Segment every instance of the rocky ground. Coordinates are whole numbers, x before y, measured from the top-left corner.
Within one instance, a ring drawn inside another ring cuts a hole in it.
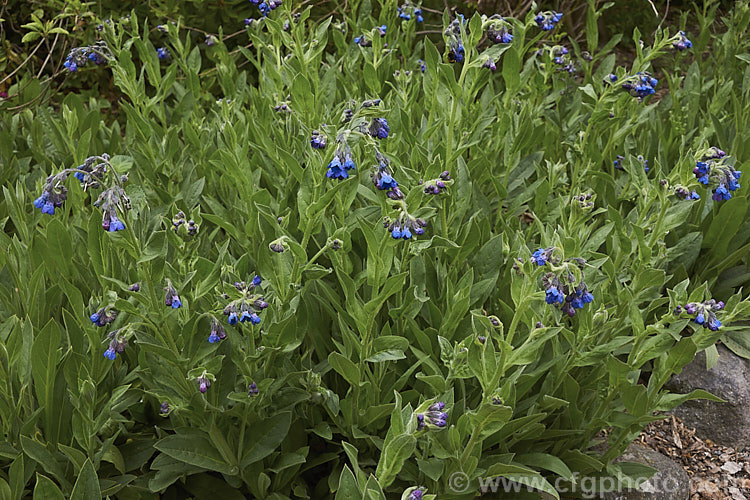
[[[679,463],[690,477],[690,500],[715,499],[750,500],[750,446],[740,450],[714,443],[709,439],[702,439],[697,436],[694,428],[689,428],[677,417],[671,416],[665,420],[653,423],[647,427],[639,437],[641,443]]]

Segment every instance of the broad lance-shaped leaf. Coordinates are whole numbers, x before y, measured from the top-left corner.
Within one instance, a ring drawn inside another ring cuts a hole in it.
[[[250,446],[243,456],[240,465],[243,469],[248,466],[264,458],[272,453],[281,443],[286,437],[289,431],[292,416],[291,412],[285,412],[281,414],[274,416],[251,426],[253,437],[250,442]]]
[[[38,473],[36,474],[36,484],[34,488],[33,499],[36,500],[64,500],[64,497],[62,493],[55,483],[50,479]]]
[[[340,475],[338,488],[336,492],[335,500],[354,500],[362,498],[362,492],[359,487],[353,473],[349,467],[345,465]]]
[[[93,465],[90,460],[87,459],[82,468],[77,479],[70,497],[70,500],[101,500],[101,494],[98,477]]]
[[[238,468],[225,462],[218,450],[212,445],[208,438],[196,433],[184,434],[178,433],[166,437],[155,444],[154,447],[160,451],[173,458],[188,464],[223,473],[233,475],[237,474]]]
[[[384,448],[376,471],[376,475],[381,486],[387,487],[395,480],[396,476],[401,470],[405,462],[413,453],[416,447],[416,438],[410,434],[401,434],[388,442]]]
[[[45,434],[47,441],[56,442],[60,432],[61,420],[60,406],[55,404],[55,384],[57,371],[61,356],[59,349],[61,336],[59,326],[51,319],[37,335],[31,348],[31,360],[32,372],[36,394],[44,411]]]

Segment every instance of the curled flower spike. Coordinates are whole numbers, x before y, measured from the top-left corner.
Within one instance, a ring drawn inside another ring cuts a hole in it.
[[[215,343],[219,342],[225,338],[226,334],[224,329],[218,321],[214,318],[212,318],[211,323],[211,327],[210,334],[208,338],[208,343]]]
[[[693,170],[695,176],[700,183],[707,186],[711,184],[715,186],[712,191],[712,199],[715,201],[725,201],[732,198],[731,192],[738,190],[741,186],[739,182],[742,172],[734,169],[734,167],[726,163],[726,153],[720,149],[712,147],[699,153],[699,157]]]
[[[370,47],[372,46],[372,42],[370,40],[366,38],[364,34],[354,38],[353,42],[361,47]]]
[[[397,8],[398,17],[403,20],[406,21],[413,19],[418,23],[422,23],[424,19],[422,15],[422,9],[418,7],[414,6],[408,1],[403,4]]]
[[[418,488],[411,492],[407,498],[407,500],[422,500],[424,491],[420,488]]]
[[[310,142],[313,149],[325,149],[327,142],[325,136],[321,134],[318,130],[313,130],[311,136],[311,140]]]
[[[109,49],[104,41],[100,41],[90,46],[72,48],[62,65],[71,72],[77,72],[80,67],[84,67],[90,62],[99,65],[104,64],[111,56]]]
[[[723,325],[717,317],[715,313],[724,309],[725,304],[721,301],[717,301],[711,299],[707,301],[698,303],[695,302],[686,304],[684,308],[678,307],[674,314],[685,313],[693,317],[694,322],[712,331],[716,331]]]
[[[446,412],[442,411],[445,407],[445,403],[441,402],[436,402],[429,407],[427,412],[423,413],[417,414],[417,429],[420,430],[426,427],[433,427],[442,428],[446,426],[448,417]]]
[[[384,118],[374,118],[371,123],[369,128],[367,132],[372,137],[380,139],[384,139],[388,137],[390,132],[390,128],[386,119]]]
[[[535,251],[530,259],[531,262],[536,264],[539,266],[544,266],[550,258],[554,250],[554,247],[550,247],[545,249],[540,248]]]
[[[95,326],[102,327],[113,322],[117,315],[116,311],[112,310],[107,310],[106,308],[102,307],[90,316],[90,319]]]
[[[683,51],[687,49],[692,48],[692,43],[686,36],[685,31],[679,31],[678,36],[680,37],[672,44],[673,48],[679,51]]]
[[[649,73],[647,72],[638,72],[635,76],[629,77],[622,83],[622,89],[628,91],[632,96],[636,97],[641,101],[646,97],[655,93],[655,88],[658,84],[658,80]]]
[[[586,283],[582,281],[576,282],[576,279],[567,266],[574,264],[581,266],[586,263],[584,259],[568,259],[568,262],[562,264],[562,268],[545,274],[542,279],[542,284],[545,291],[545,303],[559,307],[566,314],[570,317],[574,317],[576,309],[581,309],[587,304],[593,302],[594,298],[593,294],[588,290]],[[542,261],[546,262],[545,250],[539,249],[532,257],[532,261],[538,263]]]
[[[355,164],[352,158],[352,154],[350,149],[344,140],[340,139],[338,148],[333,158],[329,163],[327,167],[328,169],[326,176],[333,179],[345,179],[349,177],[349,171],[355,170]]]
[[[427,180],[429,181],[424,182],[424,186],[423,190],[425,194],[437,195],[447,189],[447,186],[451,185],[453,182],[448,171],[443,171],[438,179]]]
[[[214,35],[208,34],[205,39],[205,45],[210,47],[216,44],[218,40]]]
[[[240,283],[235,283],[235,288],[240,294],[239,298],[233,300],[225,306],[223,312],[228,318],[228,323],[231,325],[248,322],[252,324],[258,324],[262,321],[259,315],[268,305],[263,296],[253,293],[255,288],[261,284],[261,278],[255,274],[249,285],[246,285],[244,281]]]
[[[509,30],[510,24],[508,23],[500,17],[497,17],[489,26],[486,33],[488,38],[492,43],[499,44],[508,44],[513,40],[513,36]]]
[[[388,217],[384,221],[384,226],[391,234],[392,238],[397,240],[400,239],[409,240],[415,235],[420,235],[424,234],[424,228],[427,223],[422,219],[413,217],[404,211],[402,213],[397,220],[391,221]]]
[[[683,186],[677,186],[674,188],[674,192],[681,200],[696,200],[700,199],[700,195],[695,191],[691,191]]]
[[[207,378],[205,376],[198,377],[196,380],[197,384],[198,382],[200,392],[204,394],[206,393],[208,389],[211,385],[211,381]]]
[[[551,11],[547,11],[539,14],[534,19],[538,27],[544,31],[548,31],[552,30],[561,19],[563,14],[558,12]]]
[[[250,397],[254,397],[258,395],[259,391],[255,382],[251,382],[248,387],[248,394]]]
[[[124,336],[118,335],[119,330],[108,333],[108,337],[110,340],[108,348],[104,353],[104,357],[112,360],[116,359],[117,354],[123,353],[127,345],[127,340]]]
[[[180,308],[182,305],[182,303],[177,293],[177,292],[171,284],[171,282],[168,282],[168,286],[163,289],[166,293],[165,298],[165,305],[173,308],[174,309]]]

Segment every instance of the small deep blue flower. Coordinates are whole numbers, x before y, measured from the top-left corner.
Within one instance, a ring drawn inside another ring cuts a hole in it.
[[[705,323],[705,318],[704,314],[700,313],[696,315],[695,320],[694,318],[695,323],[702,325]]]
[[[340,159],[336,155],[328,165],[327,177],[335,179],[345,179],[349,176],[346,170],[342,166]]]
[[[553,286],[546,290],[546,295],[545,300],[547,304],[553,304],[558,303],[562,304],[564,301],[564,295],[559,291],[557,287]]]
[[[450,50],[448,54],[448,61],[451,63],[459,63],[463,61],[465,54],[464,46],[459,42],[452,45]]]
[[[257,287],[258,286],[261,284],[261,277],[255,274],[252,280],[252,285]]]
[[[249,319],[252,324],[258,324],[261,322],[261,318],[255,313],[251,313]]]
[[[48,196],[46,192],[45,192],[33,202],[33,205],[37,208],[41,209],[44,206],[48,199]]]
[[[544,31],[548,31],[552,30],[555,26],[561,19],[563,14],[556,12],[546,12],[538,15],[534,19],[539,28],[540,28]]]
[[[713,191],[712,199],[715,201],[725,201],[731,199],[732,197],[731,193],[727,189],[724,183],[720,183]]]
[[[350,154],[346,154],[345,156],[345,160],[343,164],[344,171],[345,170],[355,170],[355,164]]]
[[[379,180],[376,184],[379,190],[383,190],[392,189],[398,186],[397,182],[392,176],[387,173],[382,173]]]
[[[178,296],[175,296],[172,301],[171,306],[173,309],[180,308],[182,305],[181,301]]]
[[[714,316],[710,317],[707,323],[707,327],[712,331],[716,331],[721,327],[722,323]]]
[[[100,315],[97,311],[90,316],[90,320],[95,324],[99,322],[100,316]]]
[[[54,204],[50,201],[46,201],[42,207],[40,211],[44,214],[54,215],[55,211],[55,209]]]
[[[251,320],[251,315],[249,311],[242,311],[239,321],[242,323],[246,322]]]
[[[317,149],[324,149],[327,144],[326,137],[318,132],[317,130],[313,130],[311,136],[311,144],[312,148]]]
[[[419,59],[418,62],[420,70],[423,74],[426,70],[426,66],[423,60]]]
[[[220,341],[219,335],[212,331],[208,338],[208,342],[211,343],[215,343]]]
[[[394,228],[391,233],[392,237],[395,239],[400,239],[401,237],[401,233],[400,228]]]
[[[125,229],[125,226],[123,222],[119,220],[116,216],[111,217],[111,218],[108,231],[111,232],[119,231]]]
[[[673,46],[676,50],[683,51],[687,49],[692,48],[692,43],[686,36],[685,31],[679,31],[680,38],[677,42],[673,42]]]
[[[110,347],[104,353],[104,357],[111,360],[115,360],[116,358],[116,354],[115,350]]]
[[[378,27],[378,30],[381,37],[385,37],[387,28],[387,27],[385,24]]]
[[[165,296],[165,305],[173,308],[174,309],[180,308],[182,305],[182,303],[177,293],[177,292],[171,284],[167,284],[169,285],[164,289],[166,293]]]
[[[170,57],[170,53],[168,49],[164,47],[161,47],[157,49],[157,54],[159,59],[161,60],[165,60],[169,58]]]
[[[531,262],[535,263],[539,266],[542,266],[546,264],[549,257],[548,251],[542,248],[540,248],[533,253],[531,258]]]
[[[235,325],[238,321],[238,315],[234,312],[233,312],[228,315],[228,321],[230,325]]]

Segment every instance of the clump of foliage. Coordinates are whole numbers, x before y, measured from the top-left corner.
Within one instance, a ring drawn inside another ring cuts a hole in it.
[[[5,441],[0,447],[0,488],[3,498],[176,498],[224,495],[228,498],[472,498],[486,478],[503,477],[559,497],[552,484],[572,486],[579,476],[611,476],[625,484],[648,471],[611,462],[657,413],[709,393],[669,394],[663,385],[701,350],[714,363],[719,339],[740,355],[750,357],[747,332],[750,231],[746,185],[741,174],[748,141],[748,5],[743,1],[715,28],[715,6],[696,11],[701,31],[692,35],[684,24],[657,30],[644,39],[636,29],[633,60],[617,68],[613,51],[620,39],[598,40],[598,3],[589,1],[584,48],[564,33],[565,13],[536,9],[519,18],[430,12],[416,3],[385,2],[374,13],[369,2],[358,2],[318,22],[286,1],[248,3],[242,43],[230,51],[221,32],[206,37],[175,22],[131,15],[98,20],[97,38],[81,42],[62,63],[71,84],[104,72],[124,98],[113,104],[95,93],[68,93],[57,107],[34,106],[0,118],[2,174],[0,278],[0,421]],[[434,40],[419,32],[422,26],[439,26]]]

